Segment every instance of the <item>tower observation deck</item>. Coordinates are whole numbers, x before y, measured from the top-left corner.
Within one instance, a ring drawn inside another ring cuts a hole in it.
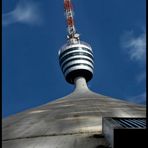
[[[64,0],[64,4],[65,12],[67,20],[68,32],[67,39],[67,43],[60,49],[58,54],[59,56],[59,60],[60,66],[67,82],[74,84],[74,82],[75,78],[79,77],[83,77],[85,78],[87,82],[91,79],[93,75],[94,63],[93,52],[91,46],[87,43],[80,41],[79,35],[76,31],[74,24],[73,14],[71,1],[69,0]]]

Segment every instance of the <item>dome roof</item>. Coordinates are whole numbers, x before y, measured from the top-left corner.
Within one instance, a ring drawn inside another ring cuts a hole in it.
[[[90,139],[89,146],[90,147],[95,145],[99,143],[92,138],[88,139],[85,139],[91,137],[94,133],[98,134],[102,134],[102,117],[145,117],[146,115],[145,110],[145,106],[126,102],[121,100],[116,99],[95,93],[89,90],[83,79],[78,80],[74,92],[62,98],[58,99],[54,101],[38,107],[31,109],[25,111],[11,116],[4,119],[2,124],[3,136],[2,134],[4,148],[7,147],[13,147],[18,148],[16,147],[27,148],[33,148],[36,144],[39,147],[48,147],[50,144],[50,148],[61,147],[63,148],[74,147],[72,146],[78,139],[77,144],[82,148],[82,143],[86,144]]]

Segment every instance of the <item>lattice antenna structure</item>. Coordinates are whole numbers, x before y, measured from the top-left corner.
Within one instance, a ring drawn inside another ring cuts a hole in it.
[[[79,35],[80,34],[76,33],[76,30],[74,22],[74,17],[73,17],[74,15],[73,10],[73,6],[71,2],[71,0],[64,0],[64,9],[66,17],[66,20],[68,33],[67,37],[69,41],[72,41],[70,42],[74,41],[77,42],[75,41],[79,41]]]

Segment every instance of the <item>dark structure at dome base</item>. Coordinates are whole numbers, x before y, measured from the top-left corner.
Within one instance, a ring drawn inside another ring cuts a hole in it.
[[[93,75],[90,71],[83,69],[77,69],[79,70],[75,70],[71,72],[68,74],[67,73],[66,80],[66,81],[70,83],[70,84],[74,84],[74,82],[75,78],[80,77],[84,77],[86,79],[86,83],[87,82],[92,79]]]

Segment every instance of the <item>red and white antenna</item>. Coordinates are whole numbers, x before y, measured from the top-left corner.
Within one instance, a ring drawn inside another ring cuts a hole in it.
[[[64,8],[66,16],[66,20],[68,29],[68,39],[70,40],[75,39],[79,40],[79,34],[76,33],[76,30],[74,24],[73,13],[73,9],[72,11],[73,7],[71,1],[72,0],[64,0]]]

